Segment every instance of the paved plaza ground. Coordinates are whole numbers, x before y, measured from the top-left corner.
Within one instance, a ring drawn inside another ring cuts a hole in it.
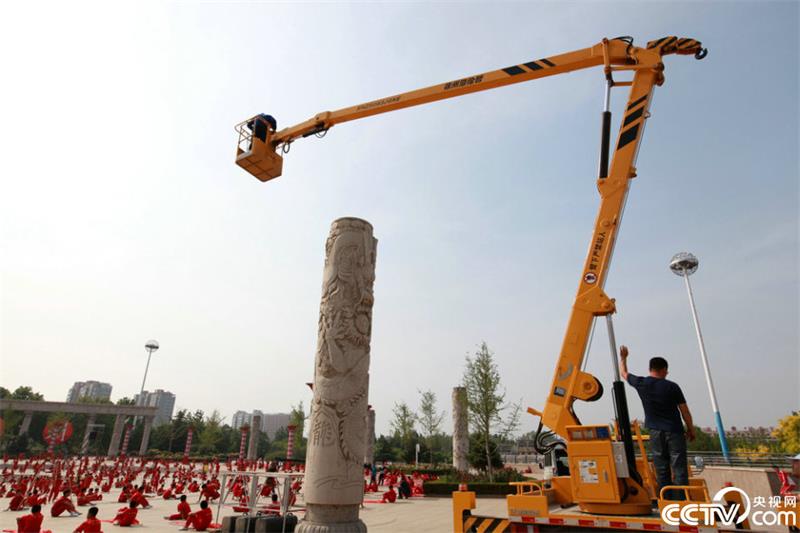
[[[393,504],[366,503],[359,514],[370,532],[379,533],[447,532],[452,531],[452,514],[451,499],[443,497],[424,497],[407,500],[399,500]],[[153,497],[149,497],[151,509],[140,509],[138,518],[142,524],[133,529],[158,533],[177,532],[182,525],[178,522],[169,522],[162,517],[176,512],[177,501]],[[79,517],[64,516],[57,518],[50,517],[50,504],[43,506],[44,521],[43,530],[49,529],[54,533],[71,533],[83,520],[89,507],[77,507],[83,514]],[[104,500],[97,503],[100,520],[111,520],[119,509],[125,505],[117,502],[120,489],[114,489],[109,493],[104,495]],[[505,516],[505,498],[486,498],[478,500],[477,514]],[[2,511],[0,515],[0,532],[16,531],[16,518],[29,512]],[[105,533],[127,530],[104,522],[103,529]],[[193,494],[188,499],[193,511],[199,509],[198,494]],[[0,503],[4,509],[8,504],[8,498],[1,498]],[[226,513],[224,506],[220,517],[232,513],[229,506]],[[216,515],[216,504],[211,507]]]

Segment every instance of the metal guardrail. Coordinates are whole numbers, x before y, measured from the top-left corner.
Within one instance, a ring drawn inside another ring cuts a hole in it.
[[[791,467],[792,457],[785,455],[777,455],[766,453],[760,453],[754,452],[750,453],[734,452],[730,453],[730,462],[726,461],[721,452],[695,452],[689,451],[688,454],[691,462],[696,457],[700,457],[706,466],[722,466],[743,467],[766,468],[779,468],[786,469]]]
[[[702,459],[704,466],[714,466],[752,468],[776,468],[787,469],[791,468],[792,457],[765,453],[749,452],[751,453],[735,452],[730,452],[730,462],[726,461],[721,452],[695,451],[689,450],[688,455],[690,464],[695,463],[697,457]],[[537,454],[524,454],[500,454],[505,464],[536,464],[543,461],[543,457]]]

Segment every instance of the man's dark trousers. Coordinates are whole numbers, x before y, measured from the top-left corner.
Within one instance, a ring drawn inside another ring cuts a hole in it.
[[[659,488],[669,485],[688,485],[687,445],[683,432],[673,432],[651,429],[649,433],[650,437],[650,447],[656,472]],[[668,491],[665,497],[675,500],[683,500],[683,491]]]

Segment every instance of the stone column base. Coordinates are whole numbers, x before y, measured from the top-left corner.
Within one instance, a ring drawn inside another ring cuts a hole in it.
[[[295,529],[295,533],[367,533],[367,527],[359,518],[359,505],[329,505],[307,504],[305,518],[299,522]]]

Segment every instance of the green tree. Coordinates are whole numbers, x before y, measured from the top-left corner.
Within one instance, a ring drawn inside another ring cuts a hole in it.
[[[167,452],[171,451],[170,448],[171,435],[175,426],[175,421],[167,424],[163,424],[153,428],[150,437],[149,445],[150,449]]]
[[[271,443],[268,434],[265,432],[260,432],[259,436],[257,448],[257,457],[261,458],[266,456],[271,450]]]
[[[16,455],[27,451],[29,447],[29,440],[28,435],[24,434],[10,437],[6,446],[6,452],[12,455]]]
[[[284,441],[288,440],[288,432],[287,428],[282,426],[276,430],[273,438],[273,442]]]
[[[393,409],[394,418],[391,423],[395,436],[399,439],[401,447],[405,450],[413,443],[414,426],[416,421],[416,416],[404,401],[399,404],[396,403]]]
[[[20,386],[12,392],[9,399],[20,400],[29,400],[40,401],[44,400],[44,396],[40,393],[34,392],[32,388],[28,386]]]
[[[127,405],[131,405],[131,406],[135,405],[135,400],[132,399],[128,397],[124,397],[117,400],[116,405],[122,406]]]
[[[153,444],[153,448],[164,449],[170,452],[184,451],[185,447],[186,435],[188,434],[188,430],[193,421],[191,418],[191,413],[185,409],[180,409],[169,424],[169,430],[167,434],[167,441],[166,448],[161,448],[162,444],[159,445]],[[158,428],[166,427],[166,424]]]
[[[218,411],[214,410],[204,421],[204,426],[199,434],[197,451],[200,453],[218,453],[225,441],[221,423],[221,417]]]
[[[425,438],[429,453],[430,463],[433,464],[434,460],[433,456],[434,448],[434,437],[439,433],[441,425],[445,415],[444,411],[439,412],[436,403],[436,394],[429,390],[424,392],[418,391],[421,395],[420,404],[420,412],[416,416],[422,429]]]
[[[492,433],[496,430],[507,436],[511,431],[515,430],[518,422],[513,420],[519,416],[519,408],[512,409],[512,415],[507,421],[503,421],[502,414],[509,406],[505,404],[505,390],[501,391],[501,385],[500,374],[493,355],[486,342],[482,342],[474,357],[467,356],[463,384],[466,389],[469,420],[473,433],[479,441],[486,459],[485,463],[489,479],[493,482],[492,442],[491,444]]]
[[[777,439],[782,452],[790,454],[795,454],[800,453],[800,411],[794,411],[789,415],[779,420],[777,428],[774,430],[772,435]]]
[[[306,453],[306,440],[303,436],[306,416],[303,403],[301,400],[297,405],[292,407],[290,415],[290,424],[295,425],[296,427],[294,435],[293,450],[293,458],[299,460],[304,460]]]
[[[500,456],[498,446],[495,438],[490,437],[489,442],[489,454],[487,455],[485,451],[486,444],[484,439],[480,434],[473,433],[470,437],[470,445],[468,453],[468,460],[471,466],[479,470],[489,472],[489,463],[487,463],[487,456],[491,461],[491,469],[501,469],[504,465]]]
[[[375,450],[375,462],[392,461],[396,461],[398,459],[391,441],[391,439],[381,434],[376,441]]]

